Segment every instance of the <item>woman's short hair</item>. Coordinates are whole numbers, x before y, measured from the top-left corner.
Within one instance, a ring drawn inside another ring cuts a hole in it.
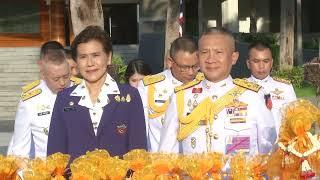
[[[143,75],[150,75],[152,72],[150,66],[141,59],[135,59],[130,61],[126,69],[125,76],[126,82],[129,82],[129,78],[134,74],[137,73]]]
[[[72,57],[72,58],[76,60],[77,58],[77,51],[78,45],[82,43],[86,43],[92,40],[95,40],[101,43],[106,54],[112,53],[112,44],[111,40],[109,36],[101,27],[97,26],[92,26],[92,25],[87,27],[77,35],[71,45]]]

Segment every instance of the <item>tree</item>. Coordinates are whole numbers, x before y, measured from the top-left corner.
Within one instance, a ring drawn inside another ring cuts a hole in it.
[[[293,65],[293,61],[294,51],[293,53],[294,47],[294,32],[295,4],[295,0],[281,0],[281,11],[280,38],[280,61],[279,66],[280,70],[291,69],[292,69]]]
[[[257,16],[256,5],[255,0],[250,0],[250,6],[251,6],[250,10],[251,8],[250,13],[250,28],[249,32],[252,33],[256,33],[257,31]]]
[[[103,28],[104,28],[104,22],[102,5],[101,0],[70,0],[70,6],[72,23],[73,31],[76,36],[78,34],[89,25],[97,25]]]
[[[296,7],[297,11],[296,13],[297,21],[297,33],[296,38],[297,36],[296,54],[297,64],[301,65],[302,63],[303,65],[303,53],[302,48],[303,50],[302,45],[302,28],[301,17],[302,19],[301,14],[301,0],[297,0],[296,3],[297,1],[297,9]]]
[[[170,45],[175,39],[179,37],[179,20],[178,22],[179,16],[179,0],[168,0],[167,16],[166,21],[166,26],[165,45],[165,53],[164,65],[165,69],[167,65],[166,61],[167,61],[166,59],[168,55],[168,51],[170,47]]]

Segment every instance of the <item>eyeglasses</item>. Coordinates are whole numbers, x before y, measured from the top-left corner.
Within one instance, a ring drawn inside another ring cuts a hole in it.
[[[174,62],[179,68],[181,72],[188,72],[190,69],[195,72],[195,71],[199,71],[200,70],[200,66],[198,64],[190,66],[186,65],[181,65],[177,63],[177,62],[173,60],[172,62]]]

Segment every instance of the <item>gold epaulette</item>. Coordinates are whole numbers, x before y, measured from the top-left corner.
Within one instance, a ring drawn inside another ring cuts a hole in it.
[[[193,81],[189,82],[175,88],[174,91],[176,93],[180,91],[194,86],[198,84],[203,80],[204,80],[204,74],[200,72],[201,73],[198,73]]]
[[[72,76],[74,77],[70,77],[70,81],[74,83],[76,85],[80,84],[82,81],[83,80],[79,78]]]
[[[165,75],[161,74],[157,74],[155,75],[149,75],[144,77],[143,80],[144,85],[147,86],[151,84],[152,84],[163,81],[164,79],[165,81]]]
[[[277,77],[271,77],[276,81],[290,85],[291,85],[291,81],[289,80]]]
[[[40,94],[41,94],[42,90],[40,89],[36,89],[34,90],[33,90],[29,92],[23,93],[21,96],[22,101],[25,101]]]
[[[239,78],[233,80],[233,82],[234,84],[239,86],[253,91],[258,92],[261,87],[261,86],[255,83],[247,81],[246,79],[237,79]]]
[[[29,91],[40,84],[40,80],[35,80],[37,81],[34,81],[22,87],[22,93],[25,93]]]

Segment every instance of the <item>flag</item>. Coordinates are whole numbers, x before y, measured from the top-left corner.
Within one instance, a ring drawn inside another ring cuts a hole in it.
[[[179,9],[179,37],[182,37],[183,33],[184,18],[183,9],[183,0],[180,0]]]

